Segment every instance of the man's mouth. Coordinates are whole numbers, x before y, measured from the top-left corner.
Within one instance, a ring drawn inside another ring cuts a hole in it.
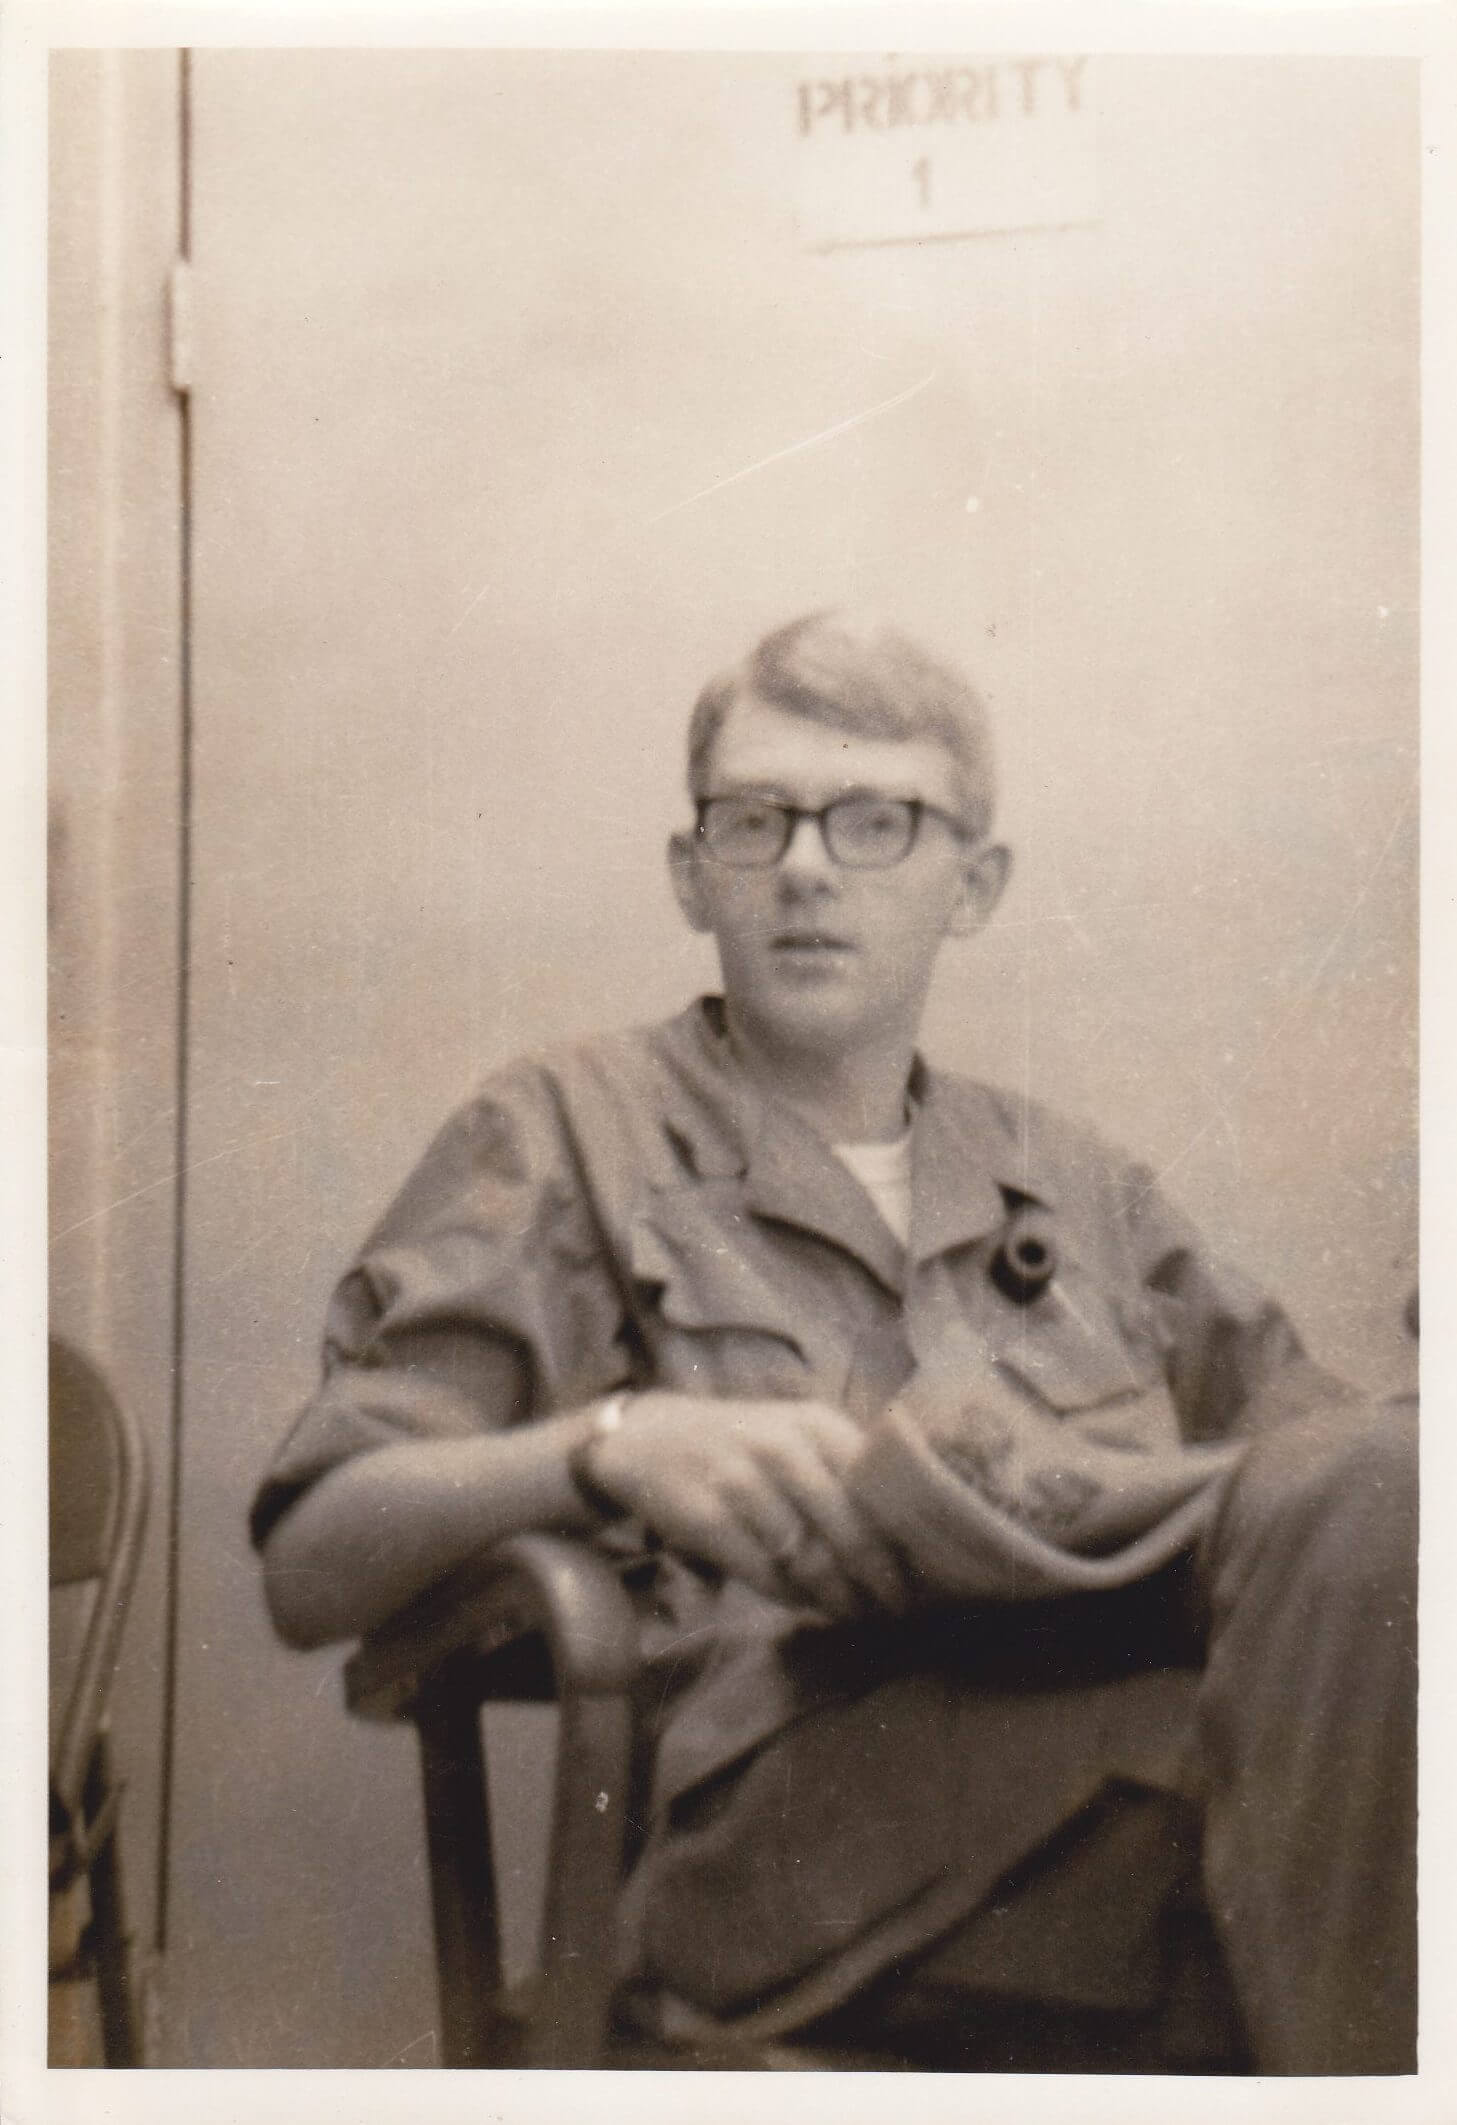
[[[773,950],[779,953],[799,955],[844,953],[854,949],[851,940],[835,933],[812,928],[794,928],[775,933],[771,940]]]

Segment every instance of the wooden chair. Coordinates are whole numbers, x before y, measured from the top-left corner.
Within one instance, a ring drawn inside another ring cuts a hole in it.
[[[621,1873],[632,1733],[631,1691],[638,1671],[638,1630],[631,1604],[611,1567],[580,1544],[540,1534],[514,1538],[419,1601],[368,1640],[345,1670],[350,1711],[369,1719],[411,1718],[419,1732],[445,2066],[586,2066],[600,2062],[608,2024],[613,1979],[606,1950]],[[523,1992],[503,1995],[480,1708],[488,1699],[561,1702],[541,1971]]]
[[[444,2065],[459,2067],[733,2067],[796,2071],[819,2066],[904,2068],[906,2058],[797,2043],[747,2046],[730,2040],[682,2051],[627,2037],[613,2027],[612,1920],[622,1872],[633,1763],[633,1688],[639,1670],[637,1626],[630,1600],[610,1565],[579,1542],[536,1534],[515,1537],[442,1584],[371,1636],[346,1666],[346,1704],[357,1717],[414,1722],[420,1742]],[[560,1703],[540,1968],[526,1984],[504,1991],[480,1709],[491,1700]],[[1075,2018],[1033,2006],[1005,2021],[1022,2060],[1015,2070],[1095,2071],[1164,2069],[1146,2064],[1116,2069],[1079,2041]],[[1221,2051],[1234,2008],[1213,1947],[1193,1963],[1197,2041],[1213,2030],[1208,2065],[1180,2070],[1247,2071],[1239,2034]],[[1214,1955],[1207,2010],[1201,1998]]]
[[[525,1534],[504,1543],[415,1603],[367,1640],[345,1669],[349,1710],[368,1720],[412,1719],[420,1738],[444,2060],[446,2066],[891,2066],[899,2061],[788,2044],[668,2054],[613,2035],[612,1916],[621,1876],[632,1757],[633,1693],[639,1670],[637,1626],[631,1603],[611,1565],[578,1541]],[[503,1991],[480,1715],[486,1702],[559,1702],[561,1721],[548,1853],[548,1895],[540,1970],[525,1987]],[[1229,1985],[1204,1911],[1184,1911],[1196,1948],[1184,1967],[1184,1985],[1199,1994],[1187,2008],[1212,2072],[1251,2070]],[[1041,2008],[1031,2019],[1052,2036],[1046,2070],[1100,2071]],[[1409,1336],[1418,1337],[1417,1293],[1411,1293],[1403,1319]],[[1391,1405],[1416,1404],[1414,1394],[1390,1396]]]
[[[52,1985],[95,1979],[98,1996],[105,2065],[139,2066],[142,2051],[131,1971],[118,1850],[118,1816],[122,1787],[112,1768],[106,1708],[141,1546],[147,1503],[146,1455],[140,1434],[94,1367],[66,1344],[51,1339],[49,1381],[49,1473],[50,1585],[53,1590],[92,1584],[91,1605],[52,1747],[49,1784],[50,1888],[53,1912],[85,1880],[90,1912],[75,1944],[50,1964]]]

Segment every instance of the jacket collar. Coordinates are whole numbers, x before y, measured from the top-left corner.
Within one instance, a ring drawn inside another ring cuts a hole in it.
[[[1029,1175],[1027,1149],[987,1090],[975,1082],[930,1069],[918,1058],[911,1089],[919,1104],[913,1143],[912,1188],[912,1247],[918,1261],[988,1236],[1006,1221],[1008,1192],[1051,1209],[1048,1193]]]
[[[752,1213],[792,1225],[833,1243],[855,1256],[887,1287],[899,1293],[904,1284],[905,1252],[860,1183],[814,1131],[795,1112],[764,1099],[760,1125],[751,1145],[745,1179],[745,1201]]]
[[[908,1257],[862,1187],[832,1150],[794,1111],[760,1095],[742,1076],[724,1033],[720,1000],[705,997],[668,1027],[674,1083],[666,1117],[701,1178],[742,1178],[748,1210],[824,1238],[855,1256],[883,1285],[898,1293],[904,1288]],[[1031,1168],[1026,1137],[1012,1126],[1003,1103],[975,1082],[935,1070],[917,1057],[909,1088],[916,1110],[912,1152],[912,1214],[910,1260],[916,1263],[985,1237],[1005,1223],[1007,1194],[1054,1208]]]

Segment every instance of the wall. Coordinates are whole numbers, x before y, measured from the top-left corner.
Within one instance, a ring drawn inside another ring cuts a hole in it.
[[[241,1526],[270,1443],[311,1383],[322,1305],[348,1251],[450,1104],[513,1050],[672,1008],[713,970],[676,921],[661,873],[686,706],[703,675],[788,611],[846,599],[890,607],[980,670],[1001,723],[1015,882],[995,929],[947,962],[927,1033],[935,1053],[1088,1114],[1151,1157],[1215,1237],[1280,1286],[1317,1349],[1375,1385],[1406,1363],[1397,1312],[1413,1277],[1417,145],[1415,70],[1399,62],[1147,60],[1101,64],[1103,217],[1096,227],[814,256],[798,245],[792,207],[793,58],[202,52],[194,62],[196,774],[179,1757],[170,2046],[175,2064],[427,2064],[435,2057],[415,1788],[408,1738],[349,1729],[338,1708],[337,1654],[292,1658],[270,1643]],[[499,1767],[530,1783],[533,1758],[516,1734]],[[517,1842],[506,1857],[526,1908],[533,1857]]]

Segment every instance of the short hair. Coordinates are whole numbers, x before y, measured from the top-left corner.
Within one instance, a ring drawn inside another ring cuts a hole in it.
[[[697,698],[688,730],[688,785],[695,800],[705,794],[714,746],[733,703],[749,694],[775,707],[859,736],[888,739],[932,738],[944,746],[956,766],[966,828],[978,840],[990,830],[995,802],[995,776],[987,710],[969,678],[884,622],[825,611],[802,616],[768,633],[744,659],[709,682]]]

